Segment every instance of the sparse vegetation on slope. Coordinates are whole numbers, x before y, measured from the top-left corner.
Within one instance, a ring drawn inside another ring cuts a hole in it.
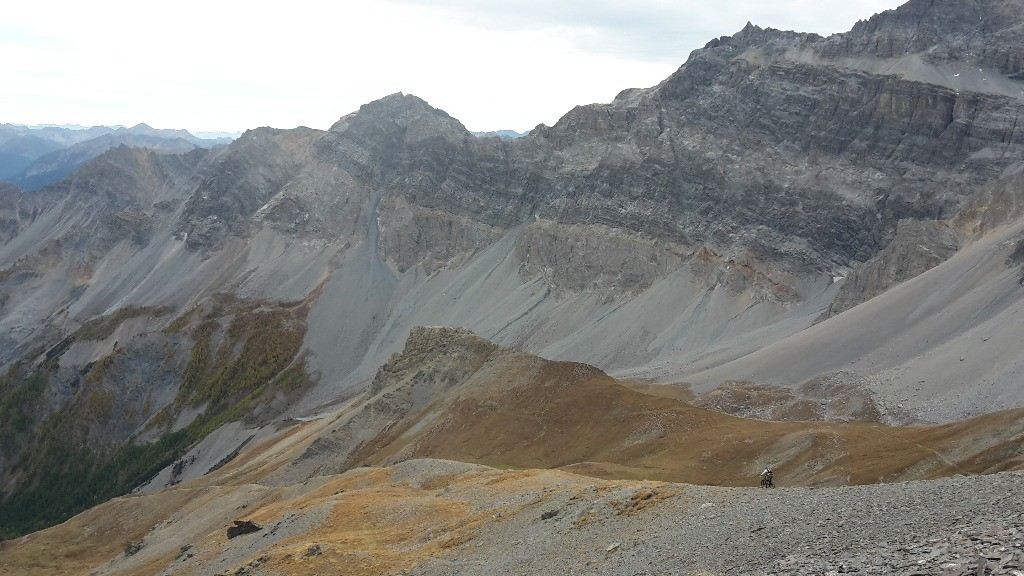
[[[303,360],[298,354],[305,328],[306,305],[290,307],[220,298],[206,314],[196,314],[190,357],[175,402],[158,409],[149,403],[137,408],[117,393],[130,368],[120,366],[117,350],[92,364],[81,380],[75,393],[61,408],[42,421],[34,438],[27,435],[36,417],[34,409],[61,354],[76,341],[105,339],[125,320],[144,315],[166,315],[164,309],[130,308],[90,323],[57,346],[57,352],[37,370],[25,375],[18,366],[12,367],[0,388],[0,413],[17,426],[4,427],[0,441],[20,475],[0,508],[0,537],[9,538],[52,525],[77,512],[131,490],[173,462],[222,424],[251,417],[258,406],[264,418],[275,416],[281,409],[266,406],[279,393],[288,398],[300,393],[310,384]],[[109,426],[134,421],[157,433],[155,441],[141,443],[133,438],[124,444],[104,439]],[[173,427],[183,409],[204,408],[194,420],[177,430]],[[187,331],[191,321],[175,321],[176,333]]]
[[[0,381],[0,422],[4,422],[0,429],[0,450],[8,455],[19,445],[19,438],[29,431],[37,419],[47,381],[46,375],[37,371],[27,375],[20,362],[10,365],[7,372]]]
[[[109,315],[100,316],[83,324],[71,337],[76,340],[91,340],[95,341],[102,340],[108,337],[127,320],[140,317],[149,317],[158,318],[169,314],[172,310],[168,307],[152,307],[126,306]]]

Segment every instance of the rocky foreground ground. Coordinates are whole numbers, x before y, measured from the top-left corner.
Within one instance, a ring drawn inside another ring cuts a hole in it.
[[[1024,575],[1024,472],[848,487],[808,488],[787,487],[783,470],[776,489],[744,488],[729,488],[628,480],[602,480],[558,470],[504,470],[443,460],[418,459],[383,468],[365,467],[288,486],[270,487],[239,476],[237,485],[207,484],[200,479],[167,490],[115,499],[53,528],[0,545],[0,573],[14,576],[71,574],[114,575],[248,576],[344,574],[348,576],[535,575],[685,576],[845,574],[912,575]]]
[[[786,488],[784,477],[776,490],[707,487],[673,484],[601,484],[565,490],[555,484],[536,495],[536,502],[507,517],[495,512],[493,523],[485,525],[443,559],[433,559],[406,573],[415,575],[518,574],[597,574],[620,575],[715,574],[830,574],[943,575],[994,574],[1024,575],[1024,473],[1005,473],[986,476],[961,476],[930,481],[837,488]]]

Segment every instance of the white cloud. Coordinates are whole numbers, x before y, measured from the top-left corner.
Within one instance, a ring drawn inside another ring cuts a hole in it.
[[[5,81],[0,93],[0,121],[36,123],[130,124],[146,122],[159,127],[184,127],[195,130],[239,130],[260,125],[325,127],[361,104],[396,91],[416,94],[463,121],[471,129],[529,129],[539,122],[552,123],[575,104],[609,100],[622,88],[654,85],[681,65],[691,50],[718,36],[734,33],[748,20],[763,25],[828,33],[849,28],[855,20],[897,4],[892,0],[851,3],[790,0],[769,5],[747,0],[729,0],[716,4],[654,0],[571,2],[524,0],[515,3],[460,0],[365,0],[359,3],[198,1],[188,0],[160,4],[107,0],[16,3],[6,7],[0,30],[0,75]]]
[[[824,35],[848,30],[858,20],[902,3],[898,0],[870,0],[858,2],[840,2],[833,0],[789,0],[770,2],[743,0],[727,0],[713,4],[705,2],[658,0],[593,0],[586,2],[552,2],[548,0],[519,0],[515,2],[497,2],[486,0],[387,0],[396,4],[442,10],[452,19],[468,26],[505,30],[560,30],[582,49],[653,61],[667,61],[679,64],[692,49],[702,46],[713,38],[737,32],[749,21],[759,26],[818,33]]]

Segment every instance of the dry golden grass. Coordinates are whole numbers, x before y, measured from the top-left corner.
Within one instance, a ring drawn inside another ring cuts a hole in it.
[[[233,573],[247,565],[259,566],[261,573],[282,573],[298,576],[328,574],[373,575],[398,573],[474,539],[476,532],[495,519],[495,509],[475,510],[470,501],[500,501],[511,496],[520,503],[499,508],[504,518],[516,515],[537,499],[514,497],[545,492],[550,499],[564,492],[577,493],[599,481],[552,471],[485,471],[438,478],[431,484],[418,485],[390,480],[388,469],[366,468],[286,490],[243,485],[215,487],[198,485],[141,496],[116,499],[73,518],[70,522],[6,544],[0,555],[0,567],[4,575],[88,574],[113,559],[103,570],[112,574],[156,574],[173,565],[178,574],[192,574],[227,557],[224,573]],[[261,542],[262,535],[284,519],[314,517],[308,528],[281,540]],[[224,529],[240,516],[263,525],[265,531],[229,542]],[[128,559],[123,553],[127,541],[144,541],[142,550]],[[637,509],[656,499],[650,498],[624,504]],[[191,544],[188,562],[181,561],[183,543]],[[250,549],[249,542],[263,544]]]
[[[691,402],[696,398],[688,384],[683,383],[675,384],[669,384],[642,382],[627,380],[619,380],[619,383],[638,392],[654,396],[670,398],[686,402]]]

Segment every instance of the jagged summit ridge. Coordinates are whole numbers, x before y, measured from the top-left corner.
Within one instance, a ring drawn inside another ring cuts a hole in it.
[[[927,53],[926,58],[933,63],[954,62],[980,65],[1000,72],[1018,81],[1023,80],[1024,58],[1020,45],[1024,29],[1024,5],[1018,0],[974,0],[958,1],[912,0],[897,8],[880,13],[865,21],[858,22],[850,32],[839,37],[830,38],[830,47],[838,53],[867,54],[885,58],[897,57],[906,54]]]

